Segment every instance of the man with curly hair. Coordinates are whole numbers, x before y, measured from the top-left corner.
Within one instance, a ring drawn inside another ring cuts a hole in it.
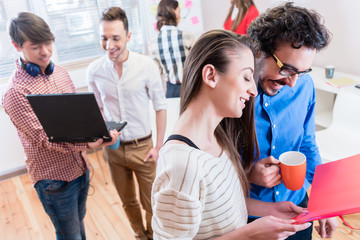
[[[260,152],[260,160],[253,165],[249,174],[249,179],[252,184],[251,198],[270,202],[291,201],[299,206],[306,207],[308,199],[307,191],[312,182],[316,166],[322,163],[318,148],[315,141],[315,91],[312,77],[307,73],[311,72],[311,65],[317,52],[327,46],[330,40],[330,33],[323,24],[321,16],[317,12],[296,6],[290,2],[268,10],[251,23],[247,32],[248,36],[259,43],[261,51],[258,56],[259,68],[258,77],[259,81],[258,92],[255,103],[255,113],[256,129]],[[299,151],[305,154],[307,159],[307,170],[305,182],[302,188],[296,191],[288,190],[281,181],[278,167],[280,154],[287,151]],[[320,226],[315,228],[322,237],[331,237],[337,226],[336,218],[319,220]],[[312,226],[288,238],[301,240],[312,239]],[[249,217],[249,221],[253,221],[256,217]]]

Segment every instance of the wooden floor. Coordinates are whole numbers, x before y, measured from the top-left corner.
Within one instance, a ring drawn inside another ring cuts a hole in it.
[[[27,174],[0,182],[0,205],[1,209],[0,216],[0,240],[26,240],[30,239],[37,240],[44,240],[55,239],[54,229],[50,220],[44,211],[40,202]],[[134,239],[133,234],[122,207],[121,202],[112,184],[107,167],[103,160],[101,152],[99,151],[100,165],[95,153],[89,154],[90,160],[94,168],[87,204],[87,213],[85,219],[85,226],[87,239],[91,240],[96,239],[106,239],[110,240],[119,239],[130,240]],[[340,240],[360,240],[360,231],[354,231],[344,226],[339,219],[339,227],[336,231],[335,236],[331,239]],[[360,227],[360,214],[356,214],[348,217],[349,221],[356,226]],[[321,239],[314,229],[313,238],[315,240]]]

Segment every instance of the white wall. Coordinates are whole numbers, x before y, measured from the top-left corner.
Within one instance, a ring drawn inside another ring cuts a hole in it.
[[[8,174],[12,172],[21,170],[25,168],[24,155],[23,149],[21,145],[20,141],[15,128],[11,122],[9,118],[5,113],[2,107],[0,107],[0,131],[1,135],[0,142],[0,176]]]
[[[360,1],[354,0],[294,0],[295,4],[311,9],[313,9],[320,13],[325,18],[325,24],[332,33],[333,37],[328,47],[320,52],[315,59],[314,64],[316,66],[323,67],[328,64],[335,65],[337,70],[351,74],[360,75],[360,67],[358,66],[360,62],[360,33],[359,28],[360,20],[360,16],[359,12],[360,8]],[[230,5],[230,0],[202,0],[204,24],[205,31],[216,28],[222,28],[223,23]],[[275,6],[284,1],[280,0],[254,0],[255,4],[261,14],[263,12],[268,8]]]

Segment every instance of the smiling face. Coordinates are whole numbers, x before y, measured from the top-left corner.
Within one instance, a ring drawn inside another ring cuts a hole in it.
[[[299,76],[296,74],[292,76],[288,77],[284,76],[279,73],[280,68],[276,63],[272,56],[264,59],[260,76],[259,84],[265,93],[270,96],[274,96],[278,93],[280,89],[287,85],[291,87],[295,86]],[[310,68],[313,61],[315,57],[316,51],[315,49],[311,49],[304,46],[298,49],[293,48],[290,43],[283,45],[274,53],[278,58],[284,65],[298,70],[299,71],[304,71]]]
[[[126,45],[130,39],[131,33],[126,31],[124,28],[123,22],[119,20],[112,21],[102,21],[100,25],[101,44],[110,59],[115,62],[120,63],[127,59],[128,51]]]
[[[226,73],[219,73],[217,76],[218,82],[214,96],[216,96],[214,102],[223,117],[237,118],[242,116],[242,112],[246,105],[245,104],[251,97],[255,97],[257,94],[257,90],[255,82],[253,77],[254,69],[254,58],[252,53],[249,48],[244,49],[244,48],[237,52],[237,54],[231,53],[229,57],[231,61],[227,68]]]
[[[34,43],[28,40],[26,40],[22,45],[22,47],[20,47],[16,44],[13,41],[13,44],[17,50],[22,52],[22,58],[25,64],[29,63],[30,62],[38,65],[41,69],[43,73],[44,71],[50,62],[50,59],[52,55],[52,41],[50,41],[43,43]]]

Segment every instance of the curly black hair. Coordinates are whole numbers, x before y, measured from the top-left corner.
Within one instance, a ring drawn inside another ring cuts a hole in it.
[[[254,41],[258,41],[260,46],[261,51],[265,52],[267,56],[272,55],[281,43],[287,42],[292,44],[292,47],[297,49],[305,46],[309,48],[319,50],[327,46],[331,38],[331,34],[323,23],[323,19],[320,14],[312,10],[297,6],[294,6],[292,2],[288,2],[286,3],[268,10],[251,23],[247,31],[247,35]]]

